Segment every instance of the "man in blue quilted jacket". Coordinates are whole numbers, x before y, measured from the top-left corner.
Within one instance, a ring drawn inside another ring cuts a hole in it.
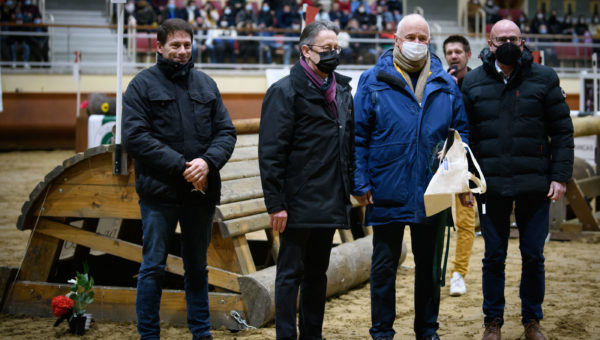
[[[436,224],[433,217],[427,219],[424,208],[424,192],[433,174],[428,164],[436,145],[445,139],[449,128],[457,129],[466,143],[468,139],[469,128],[461,94],[455,81],[443,68],[440,59],[429,52],[430,34],[428,23],[421,15],[412,14],[404,17],[398,25],[394,47],[384,52],[375,66],[368,70],[361,76],[354,100],[355,108],[355,168],[353,195],[366,207],[366,223],[373,226],[373,248],[371,274],[371,303],[372,325],[370,333],[374,339],[392,339],[395,333],[393,326],[395,315],[395,282],[398,263],[401,252],[405,225],[410,225],[412,248],[415,261],[415,289],[414,296],[415,312],[414,329],[417,339],[438,339],[439,284],[433,275]]]

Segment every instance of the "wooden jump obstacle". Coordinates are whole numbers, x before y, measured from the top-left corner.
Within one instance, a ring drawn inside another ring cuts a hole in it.
[[[70,286],[65,282],[74,276],[84,260],[90,262],[90,273],[95,279],[95,300],[87,309],[98,320],[135,321],[135,286],[137,271],[142,260],[140,212],[135,188],[133,163],[129,159],[126,164],[127,174],[113,175],[114,145],[104,145],[77,154],[47,174],[32,192],[28,201],[24,203],[17,225],[18,230],[31,230],[31,235],[21,267],[15,274],[3,304],[3,313],[51,316],[50,300],[55,296],[65,294]],[[274,295],[275,261],[279,247],[278,233],[272,231],[263,201],[257,158],[258,146],[258,119],[234,121],[239,137],[232,157],[221,171],[222,183],[221,204],[217,208],[208,255],[210,313],[212,326],[236,330],[244,328],[231,312],[236,312],[252,326],[259,327],[271,321],[274,315]],[[368,280],[370,267],[371,235],[355,240],[350,229],[339,232],[343,243],[332,249],[328,278],[327,296],[339,294]],[[187,318],[183,285],[183,263],[175,245],[167,258],[165,279],[172,287],[163,291],[161,306],[161,321],[183,324]],[[98,226],[106,219],[115,220],[118,227],[114,233],[105,236]],[[247,239],[247,234],[264,230],[267,240],[260,243]],[[70,257],[61,256],[65,241],[76,245]],[[358,207],[352,210],[360,218],[362,209]],[[363,235],[370,235],[370,229],[364,228]],[[92,256],[91,252],[101,252],[101,256]],[[404,246],[402,261],[407,254]]]
[[[595,210],[596,201],[600,195],[600,175],[597,168],[593,169],[582,160],[576,158],[574,169],[573,177],[567,184],[567,191],[564,199],[551,205],[550,224],[551,239],[556,240],[572,240],[580,237],[586,232],[596,232],[600,231],[600,212]],[[596,165],[600,164],[600,117],[582,117],[580,118],[573,118],[574,134],[575,137],[584,136],[592,136],[596,135],[598,140],[595,152],[596,158]],[[568,204],[577,218],[567,220],[567,206]]]

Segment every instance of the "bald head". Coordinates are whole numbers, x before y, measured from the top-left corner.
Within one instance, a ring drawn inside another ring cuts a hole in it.
[[[408,34],[417,32],[422,35],[422,34],[426,35],[429,40],[430,36],[430,31],[429,26],[427,22],[424,17],[418,14],[410,14],[405,16],[398,24],[397,28],[396,35],[401,38]]]
[[[494,24],[490,32],[490,38],[494,37],[512,35],[520,36],[521,34],[519,27],[511,20],[503,19]]]

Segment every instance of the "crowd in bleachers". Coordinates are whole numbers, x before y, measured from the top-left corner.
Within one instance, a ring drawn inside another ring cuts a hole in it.
[[[12,67],[15,68],[17,61],[22,62],[25,68],[30,68],[29,61],[35,61],[48,62],[48,37],[43,33],[47,32],[47,28],[42,25],[42,17],[36,1],[28,0],[0,0],[0,29],[5,32],[15,32],[15,35],[0,35],[0,41],[1,61],[12,61]],[[17,32],[35,32],[38,34],[20,34]]]
[[[217,63],[241,61],[271,63],[275,55],[281,55],[281,63],[288,64],[298,57],[297,43],[302,20],[302,7],[305,3],[320,9],[315,20],[329,20],[336,23],[345,32],[341,34],[340,39],[344,62],[372,64],[385,46],[368,43],[349,43],[350,38],[374,38],[378,35],[392,39],[396,25],[402,17],[402,2],[398,0],[359,1],[341,0],[333,0],[329,9],[314,0],[281,0],[249,1],[245,0],[213,1],[140,0],[127,0],[125,22],[130,23],[129,17],[133,16],[137,25],[157,26],[167,18],[180,18],[189,21],[205,39],[200,40],[197,49],[204,61]],[[254,40],[235,40],[236,36],[259,36],[268,39]]]

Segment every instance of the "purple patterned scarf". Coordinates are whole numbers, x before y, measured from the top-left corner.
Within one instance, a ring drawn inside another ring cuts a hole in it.
[[[328,106],[337,119],[337,113],[336,90],[336,81],[334,73],[331,73],[331,80],[327,87],[323,88],[324,80],[313,71],[303,58],[300,58],[300,63],[304,71],[307,76],[312,82],[324,95],[325,100]]]

